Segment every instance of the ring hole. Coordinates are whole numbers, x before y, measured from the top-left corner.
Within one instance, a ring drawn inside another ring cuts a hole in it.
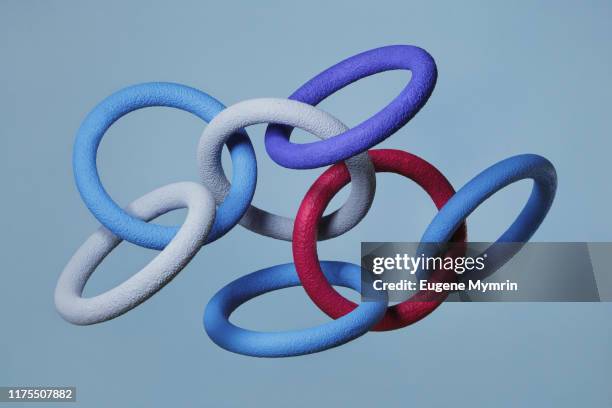
[[[389,104],[407,85],[410,82],[412,75],[411,71],[405,70],[394,70],[379,73],[359,80],[352,83],[324,99],[317,107],[323,110],[331,113],[337,118],[350,127],[355,126],[371,117]]]
[[[350,193],[351,187],[350,183],[345,186],[341,188],[339,192],[335,195],[327,206],[324,212],[324,216],[328,215],[339,209],[348,199]]]
[[[82,297],[93,297],[105,292],[121,284],[131,277],[149,263],[160,252],[128,243],[124,241],[109,254],[104,259],[92,274],[84,288]]]
[[[82,297],[93,297],[103,293],[123,283],[140,271],[161,253],[159,251],[132,244],[126,241],[122,241],[119,245],[112,250],[99,264],[95,269],[89,278],[83,290]],[[187,215],[188,208],[179,208],[165,213],[150,221],[163,225],[182,225]]]
[[[494,194],[486,200],[469,216],[467,221],[468,229],[468,240],[476,242],[494,242],[509,228],[516,219],[526,204],[530,196],[534,182],[530,179],[525,179],[512,183]]]
[[[376,195],[371,208],[366,217],[353,229],[340,237],[318,243],[319,259],[334,259],[357,263],[359,258],[360,250],[359,242],[363,241],[398,242],[413,242],[418,240],[429,223],[437,213],[436,207],[431,199],[423,189],[413,181],[395,173],[383,173],[379,172],[376,174],[377,180]],[[348,247],[345,242],[356,242]],[[338,254],[347,254],[348,258],[342,257]],[[337,200],[337,194],[331,203]]]
[[[114,201],[123,207],[133,200],[155,189],[167,184],[180,181],[198,181],[198,170],[196,156],[197,143],[206,123],[192,114],[171,108],[163,107],[150,107],[131,112],[120,119],[109,128],[100,145],[97,162],[99,174],[105,188]],[[174,225],[179,225],[185,218],[173,213],[166,221],[172,220]]]
[[[297,286],[276,290],[259,296],[244,303],[235,310],[230,317],[230,322],[236,326],[250,330],[269,332],[284,330],[297,330],[312,327],[330,322],[333,320],[315,306],[301,286]],[[333,286],[341,293],[358,303],[360,298],[359,293],[349,288]]]

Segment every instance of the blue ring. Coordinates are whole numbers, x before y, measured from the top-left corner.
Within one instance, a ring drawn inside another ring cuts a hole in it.
[[[539,227],[549,211],[555,196],[557,185],[557,177],[555,169],[551,162],[545,158],[534,154],[524,154],[511,157],[494,164],[480,173],[461,188],[440,210],[429,225],[421,238],[421,243],[441,243],[449,241],[456,230],[477,207],[494,194],[508,185],[523,179],[534,179],[534,184],[531,194],[525,206],[514,222],[500,237],[495,243],[523,243],[528,241]],[[494,272],[495,268],[488,262],[487,268],[488,274],[479,278],[485,277]],[[416,273],[421,280],[427,278],[422,270]],[[494,261],[502,264],[509,254]],[[420,248],[418,253],[423,252]]]
[[[105,190],[100,180],[96,164],[97,150],[104,134],[113,123],[126,114],[141,108],[157,106],[172,107],[189,112],[209,122],[226,107],[217,100],[200,90],[178,84],[161,82],[139,84],[119,90],[99,103],[87,116],[78,131],[74,145],[73,158],[73,170],[77,187],[83,200],[94,216],[107,228],[120,238],[146,248],[161,250],[173,239],[179,227],[175,226],[164,226],[145,222],[130,215],[117,205]],[[257,173],[255,152],[246,132],[242,131],[233,134],[227,143],[232,161],[232,178],[231,189],[223,202],[218,207],[215,221],[205,243],[211,242],[221,237],[237,224],[248,208],[255,192]]]
[[[385,292],[379,292],[380,300],[361,303],[354,311],[338,319],[322,325],[300,330],[276,332],[258,332],[240,328],[229,322],[229,317],[234,310],[247,301],[260,295],[279,289],[301,285],[293,263],[288,263],[260,270],[242,277],[232,282],[215,294],[206,307],[203,320],[206,332],[215,343],[226,350],[241,354],[258,357],[284,357],[308,354],[317,352],[341,345],[364,334],[381,319],[386,311],[388,302]],[[361,282],[361,268],[356,265],[344,262],[322,261],[321,266],[331,284],[351,288],[360,292]]]

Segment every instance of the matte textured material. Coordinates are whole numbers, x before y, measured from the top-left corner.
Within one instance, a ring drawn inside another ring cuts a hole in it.
[[[347,130],[346,126],[329,114],[305,103],[277,98],[262,98],[243,101],[229,107],[215,117],[204,130],[198,148],[198,160],[200,167],[200,174],[202,182],[209,187],[218,203],[223,201],[231,185],[226,178],[221,163],[221,150],[228,137],[238,129],[261,123],[276,123],[294,126],[307,131],[323,139],[332,137]],[[346,160],[351,179],[351,191],[346,203],[335,212],[323,218],[319,227],[318,239],[328,239],[345,233],[359,223],[369,210],[375,193],[375,171],[366,152]],[[239,224],[257,233],[278,239],[290,241],[292,237],[294,220],[266,212],[251,205]]]
[[[82,198],[87,206],[98,221],[120,238],[144,247],[161,250],[169,243],[178,231],[178,227],[150,224],[129,215],[115,203],[102,186],[96,164],[97,149],[105,133],[114,122],[128,113],[141,108],[156,106],[172,107],[192,113],[207,122],[225,108],[223,104],[202,91],[179,84],[169,83],[144,83],[122,89],[103,100],[86,117],[77,133],[73,153],[73,168],[75,180]],[[227,138],[227,145],[231,153],[233,181],[231,189],[217,210],[217,217],[206,242],[211,242],[222,236],[236,225],[247,209],[255,191],[257,175],[255,153],[246,132],[240,131]]]
[[[236,353],[259,357],[283,357],[310,354],[341,345],[366,333],[383,315],[387,307],[386,292],[380,292],[381,297],[379,301],[362,303],[351,312],[338,319],[319,326],[299,330],[275,332],[259,332],[239,328],[228,321],[233,311],[249,300],[265,293],[284,288],[301,285],[292,263],[275,266],[255,272],[237,279],[222,289],[211,299],[206,308],[204,316],[204,327],[211,339],[220,347]],[[349,263],[325,261],[321,263],[326,278],[333,284],[361,291],[360,267]]]
[[[182,182],[164,186],[151,192],[131,203],[126,209],[127,215],[148,221],[175,209],[184,208],[188,209],[185,221],[167,247],[141,270],[119,285],[108,291],[90,298],[82,298],[83,290],[90,276],[103,260],[122,240],[102,226],[76,251],[59,278],[55,292],[55,304],[58,311],[63,318],[74,324],[85,325],[97,323],[115,318],[142,303],[163,287],[183,269],[202,246],[213,224],[215,217],[215,201],[210,192],[202,185],[191,182]]]
[[[409,153],[397,150],[367,150],[393,134],[418,113],[433,92],[437,77],[436,65],[432,57],[420,47],[397,45],[374,49],[351,57],[324,71],[306,83],[287,99],[265,98],[244,101],[227,108],[203,91],[173,83],[145,83],[122,89],[104,100],[89,113],[78,130],[73,153],[73,167],[77,187],[88,208],[103,225],[73,255],[59,278],[55,293],[56,308],[65,320],[81,325],[92,324],[115,318],[147,300],[177,275],[205,243],[218,239],[238,223],[259,234],[292,242],[294,264],[278,265],[249,274],[227,285],[211,299],[204,313],[205,330],[216,344],[235,353],[261,357],[293,356],[318,352],[343,344],[371,330],[393,330],[416,322],[435,310],[447,296],[446,292],[433,296],[428,292],[418,292],[410,300],[388,307],[387,292],[378,292],[379,300],[358,305],[341,296],[332,285],[361,290],[361,267],[352,264],[318,260],[317,241],[336,237],[350,230],[363,219],[371,207],[376,187],[376,171],[397,173],[415,181],[429,194],[439,211],[423,235],[421,242],[467,241],[465,219],[486,199],[509,184],[527,178],[535,180],[532,192],[524,210],[497,242],[525,242],[533,235],[550,209],[556,192],[556,173],[551,163],[538,155],[519,155],[495,164],[471,180],[456,194],[450,183],[433,165]],[[185,182],[168,185],[141,197],[123,210],[115,203],[102,186],[96,166],[97,149],[105,133],[113,123],[129,112],[151,106],[174,107],[194,114],[209,123],[199,140],[197,154],[201,184]],[[251,205],[257,183],[257,165],[254,150],[244,128],[261,122],[269,124],[265,138],[266,149],[275,162],[287,168],[308,169],[334,164],[318,178],[305,195],[295,220],[267,212]],[[300,330],[264,333],[239,328],[228,321],[232,312],[245,302],[264,293],[301,284],[318,307],[335,320],[317,327]],[[351,129],[332,116],[314,106],[335,92],[362,78],[389,70],[410,70],[412,75],[408,84],[393,101],[373,116]],[[123,240],[162,251],[144,268],[113,289],[91,298],[82,297],[88,279],[102,261]],[[188,207],[186,221],[180,228],[148,223],[168,211]],[[322,216],[333,197],[350,182],[348,201],[332,214]],[[313,143],[297,144],[290,142],[290,135],[295,126],[324,139]],[[226,177],[220,160],[224,144],[229,148],[232,161],[232,183]],[[445,281],[458,279],[455,273],[441,274],[436,271],[428,279]]]
[[[302,144],[296,144],[289,141],[292,128],[286,126],[270,125],[266,133],[266,149],[274,161],[285,167],[299,169],[315,168],[333,164],[365,151],[384,140],[402,127],[424,106],[434,89],[437,77],[436,65],[432,57],[424,50],[418,47],[407,45],[396,45],[372,49],[349,58],[329,68],[307,82],[288,98],[315,105],[330,95],[355,81],[374,74],[391,70],[410,70],[412,75],[409,83],[393,101],[375,115],[353,128],[328,140]]]
[[[319,263],[316,244],[317,224],[326,207],[338,191],[351,180],[344,164],[338,163],[323,173],[310,188],[302,202],[296,218],[293,237],[293,254],[297,272],[306,292],[316,305],[332,318],[339,318],[353,311],[357,305],[344,297],[335,290],[325,276]],[[411,179],[421,186],[430,196],[437,208],[441,208],[453,195],[455,191],[447,179],[432,165],[419,157],[403,151],[382,149],[368,151],[377,172],[390,172],[399,174]],[[444,298],[434,301],[421,301],[414,299],[389,307],[383,319],[372,330],[391,330],[403,327],[418,321],[433,311]],[[464,224],[453,237],[453,241],[462,242],[466,240],[466,229]]]
[[[445,242],[449,239],[460,224],[483,202],[498,191],[515,182],[525,179],[533,179],[534,183],[530,197],[518,217],[496,242],[527,242],[539,227],[546,216],[553,202],[557,186],[557,178],[556,171],[552,163],[543,157],[533,154],[524,154],[508,158],[493,165],[483,171],[463,186],[444,206],[434,218],[423,234],[420,242]],[[425,274],[420,271],[416,274],[420,278],[426,278]],[[489,274],[496,270],[492,267],[487,269]],[[497,259],[496,263],[500,264],[504,261]]]

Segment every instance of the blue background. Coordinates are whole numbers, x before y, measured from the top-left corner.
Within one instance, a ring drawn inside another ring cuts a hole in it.
[[[89,327],[71,326],[54,311],[53,292],[58,275],[74,251],[98,225],[78,196],[71,174],[71,146],[80,121],[99,100],[121,87],[144,81],[175,81],[203,89],[228,104],[255,97],[285,97],[314,74],[352,54],[387,44],[406,43],[425,47],[437,61],[440,78],[433,96],[416,118],[380,146],[412,151],[438,166],[457,188],[486,167],[510,155],[529,152],[545,155],[558,167],[559,191],[551,212],[533,239],[537,241],[612,241],[612,219],[608,212],[612,189],[609,179],[612,4],[608,2],[367,2],[343,1],[271,2],[146,2],[0,1],[0,108],[2,215],[2,283],[0,287],[0,385],[77,385],[79,406],[332,406],[560,406],[612,407],[612,304],[445,304],[425,320],[403,330],[369,334],[343,347],[304,357],[277,360],[249,358],[226,352],[213,344],[202,330],[201,316],[208,299],[225,284],[247,272],[291,260],[290,243],[271,240],[238,228],[203,250],[173,282],[151,300],[116,320]],[[99,170],[109,192],[123,205],[164,183],[197,179],[195,148],[204,124],[190,114],[155,107],[132,114],[115,124],[103,141],[99,153]],[[357,229],[318,246],[322,259],[358,261],[360,240],[417,241],[436,211],[430,200],[411,182],[393,175],[381,175],[374,207]],[[303,327],[328,320],[297,287],[258,298],[236,312],[234,321],[248,328],[273,330]],[[259,157],[260,176],[254,203],[286,215],[294,214],[305,191],[322,170],[292,171],[278,167],[264,154],[262,125],[248,129]],[[392,99],[410,78],[404,70],[365,78],[319,105],[351,126],[360,122]],[[469,237],[475,241],[494,240],[518,213],[529,193],[530,182],[519,183],[494,196],[468,219]],[[124,243],[97,270],[85,291],[89,296],[114,286],[146,264],[156,253]],[[181,223],[184,212],[163,217],[163,223]],[[343,190],[331,207],[337,207],[347,195]],[[314,140],[298,132],[296,141]]]

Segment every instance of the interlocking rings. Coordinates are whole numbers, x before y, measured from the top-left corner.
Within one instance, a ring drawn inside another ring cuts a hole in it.
[[[481,204],[488,198],[500,190],[513,183],[525,179],[532,179],[534,183],[529,199],[516,219],[511,225],[498,239],[496,243],[510,242],[522,243],[528,241],[539,227],[548,213],[555,196],[557,185],[557,178],[556,171],[551,162],[540,156],[533,154],[523,154],[503,160],[489,167],[468,182],[455,194],[433,219],[421,238],[421,243],[434,242],[439,243],[448,241],[460,224],[464,220]],[[490,260],[484,273],[478,274],[478,278],[482,279],[492,273],[520,249],[520,246],[513,246],[511,251],[503,247],[498,247],[493,244],[489,249],[485,250],[490,256]],[[418,273],[419,278],[425,278],[422,273]]]
[[[229,322],[229,317],[234,310],[247,301],[262,294],[276,290],[301,285],[293,264],[281,264],[242,277],[226,286],[211,299],[206,308],[204,318],[205,329],[213,341],[221,347],[237,353],[259,357],[281,357],[302,355],[325,350],[343,344],[364,334],[380,320],[387,307],[386,292],[380,292],[380,298],[372,302],[364,302],[348,314],[331,322],[312,328],[290,331],[265,333],[242,329]],[[333,284],[360,291],[361,283],[359,266],[342,262],[329,262],[320,262],[326,278]]]
[[[524,210],[497,242],[524,242],[530,239],[548,213],[556,192],[556,173],[550,161],[536,155],[521,155],[504,160],[483,171],[456,193],[446,178],[431,164],[409,153],[396,150],[368,150],[400,129],[424,106],[436,84],[437,72],[434,60],[426,51],[414,46],[398,45],[374,49],[346,59],[311,79],[287,99],[267,98],[246,100],[226,108],[214,98],[196,89],[174,83],[146,83],[123,89],[105,99],[86,117],[77,134],[73,155],[73,166],[76,183],[83,201],[102,225],[75,253],[60,276],[55,293],[56,307],[62,317],[75,324],[93,324],[114,318],[137,306],[158,291],[183,269],[204,244],[220,238],[238,223],[256,233],[278,239],[292,241],[294,263],[273,266],[241,277],[220,290],[209,302],[204,315],[205,330],[216,344],[232,352],[259,357],[285,357],[317,352],[343,344],[372,330],[394,330],[408,325],[428,316],[446,297],[421,297],[389,307],[385,292],[378,292],[380,298],[357,305],[342,297],[331,285],[338,285],[361,290],[360,268],[349,263],[317,260],[317,241],[336,237],[355,227],[368,212],[375,194],[377,172],[394,172],[415,180],[430,196],[439,211],[423,235],[421,242],[466,241],[465,218],[495,192],[516,181],[527,178],[535,180],[532,192]],[[208,123],[199,141],[197,153],[201,184],[186,182],[164,186],[136,200],[124,210],[115,203],[101,184],[96,167],[97,150],[103,136],[114,122],[129,112],[149,106],[168,106],[191,112]],[[251,205],[257,179],[257,164],[252,144],[243,128],[258,123],[268,123],[265,139],[266,150],[275,162],[287,168],[305,169],[334,164],[316,180],[304,197],[295,220],[266,212]],[[313,303],[335,320],[320,326],[294,331],[263,333],[239,328],[228,321],[231,313],[244,302],[267,292],[302,284]],[[348,84],[375,73],[402,68],[412,72],[411,80],[395,99],[378,113],[351,129],[329,114],[313,106]],[[84,288],[93,271],[122,240],[161,251],[147,266],[115,288],[91,298],[82,298]],[[184,206],[189,209],[182,227],[166,227],[148,222],[162,214]],[[321,217],[331,198],[350,181],[352,189],[346,202],[337,212]],[[307,131],[324,140],[303,144],[293,144],[288,139],[294,126]],[[229,148],[232,161],[232,183],[226,179],[221,163],[221,152],[224,145]]]
[[[97,323],[114,318],[130,310],[146,300],[163,287],[181,271],[199,250],[211,228],[215,217],[215,202],[210,192],[203,186],[190,182],[183,182],[168,185],[153,191],[131,203],[126,209],[126,213],[134,217],[148,221],[173,210],[188,207],[188,212],[185,221],[169,244],[144,268],[116,287],[102,294],[89,298],[80,297],[90,276],[107,255],[120,243],[122,240],[102,226],[89,237],[73,256],[59,278],[55,293],[56,308],[65,319],[73,323],[83,325]]]
[[[226,107],[206,93],[183,85],[171,83],[144,83],[123,89],[106,98],[92,110],[81,125],[75,141],[73,155],[73,167],[75,180],[82,198],[94,216],[106,227],[116,235],[125,240],[144,247],[161,250],[169,243],[177,232],[178,228],[147,223],[129,215],[115,203],[102,186],[98,173],[96,163],[97,149],[105,133],[112,124],[123,116],[135,110],[147,107],[159,106],[175,108],[189,112],[208,122]],[[255,190],[256,182],[256,162],[254,150],[246,134],[239,132],[228,138],[227,144],[232,158],[234,181],[232,188],[218,209],[217,218],[207,242],[218,239],[236,225],[250,204]]]
[[[336,164],[318,178],[307,193],[302,202],[296,218],[293,240],[293,254],[297,271],[305,290],[314,303],[332,318],[338,318],[350,312],[357,306],[339,294],[325,278],[319,264],[315,238],[318,221],[329,203],[338,191],[351,180],[343,164]],[[437,208],[441,208],[456,193],[448,181],[433,165],[418,157],[399,150],[369,150],[369,154],[377,172],[390,172],[399,174],[411,179],[421,186],[430,196]],[[384,317],[373,329],[378,330],[391,330],[403,327],[418,321],[436,308],[441,302],[420,302],[409,300],[390,307]],[[464,226],[454,235],[453,240],[461,242],[466,240],[466,230]]]
[[[284,167],[299,169],[317,168],[339,162],[364,151],[383,141],[407,123],[424,105],[433,91],[437,78],[437,72],[434,60],[426,51],[418,47],[403,45],[397,45],[373,49],[351,57],[331,67],[310,80],[288,98],[313,105],[317,104],[335,92],[358,80],[377,73],[398,69],[411,70],[412,76],[409,83],[395,99],[381,111],[352,129],[327,140],[303,144],[296,144],[289,142],[291,128],[275,126],[270,126],[266,134],[266,148],[271,158]]]
[[[325,112],[303,103],[284,99],[264,98],[243,101],[228,108],[213,119],[203,132],[198,149],[201,179],[210,189],[218,202],[222,202],[230,186],[223,172],[221,164],[221,149],[227,138],[237,130],[252,125],[262,123],[277,123],[301,128],[323,139],[332,137],[348,129],[345,125]],[[367,154],[363,153],[348,159],[346,163],[352,181],[350,194],[346,203],[337,211],[323,218],[319,235],[320,239],[333,238],[346,232],[355,226],[367,214],[375,194],[375,173]],[[269,213],[251,206],[240,222],[241,225],[257,233],[278,239],[290,241],[292,237],[294,220]]]

